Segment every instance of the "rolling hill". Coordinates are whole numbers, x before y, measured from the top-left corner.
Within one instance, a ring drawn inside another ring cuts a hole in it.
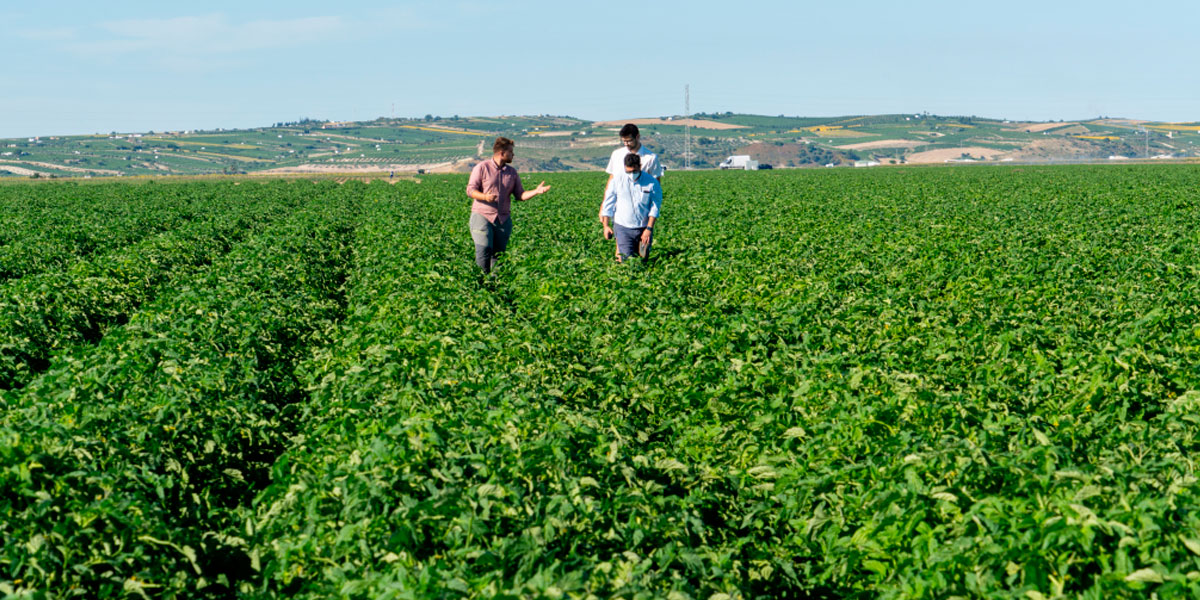
[[[616,131],[624,121],[593,122],[571,117],[543,116],[429,117],[422,119],[379,119],[367,122],[301,121],[251,129],[94,134],[0,140],[0,177],[81,177],[226,174],[230,173],[368,175],[397,173],[466,171],[479,158],[486,155],[495,136],[503,135],[517,140],[517,167],[523,171],[597,170],[603,167],[617,142]],[[670,170],[684,168],[685,126],[691,126],[691,167],[712,168],[730,154],[746,154],[778,168],[825,166],[962,162],[1076,162],[1133,159],[1182,159],[1200,157],[1200,123],[1168,123],[1106,118],[1067,122],[1020,122],[972,117],[913,114],[810,118],[722,113],[675,117],[629,119],[640,126],[645,143],[657,152]]]

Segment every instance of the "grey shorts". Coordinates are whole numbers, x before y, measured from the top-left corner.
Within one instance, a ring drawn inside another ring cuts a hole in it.
[[[469,223],[471,235],[475,246],[489,249],[496,253],[505,251],[509,239],[511,235],[513,223],[511,217],[504,222],[494,224],[490,222],[482,215],[475,213],[471,213]]]

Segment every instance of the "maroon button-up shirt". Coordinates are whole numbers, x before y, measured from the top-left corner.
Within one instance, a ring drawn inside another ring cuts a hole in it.
[[[525,191],[516,170],[507,164],[501,169],[491,157],[475,165],[472,171],[467,186],[468,195],[471,190],[484,194],[497,193],[497,200],[491,203],[475,200],[472,206],[472,212],[482,215],[491,223],[503,223],[510,218],[511,199],[514,194],[519,201]]]

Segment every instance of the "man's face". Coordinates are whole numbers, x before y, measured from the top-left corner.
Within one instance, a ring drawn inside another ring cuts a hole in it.
[[[628,173],[637,173],[640,169],[636,167],[630,166],[625,166],[625,172]]]
[[[499,161],[501,165],[505,165],[509,164],[513,161],[514,153],[512,149],[506,149],[496,153],[497,160]]]
[[[629,137],[621,137],[621,141],[626,148],[631,151],[635,151],[640,145],[640,135]]]

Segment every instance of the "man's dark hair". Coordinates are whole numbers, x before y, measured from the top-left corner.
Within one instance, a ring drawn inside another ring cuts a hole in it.
[[[641,160],[639,155],[631,152],[625,156],[624,161],[625,167],[632,167],[636,170],[640,170]]]
[[[493,145],[493,153],[498,153],[507,150],[511,150],[514,148],[514,144],[513,140],[503,137],[497,137]]]
[[[622,138],[633,138],[639,136],[640,134],[638,127],[632,123],[626,123],[620,130],[618,135]]]

